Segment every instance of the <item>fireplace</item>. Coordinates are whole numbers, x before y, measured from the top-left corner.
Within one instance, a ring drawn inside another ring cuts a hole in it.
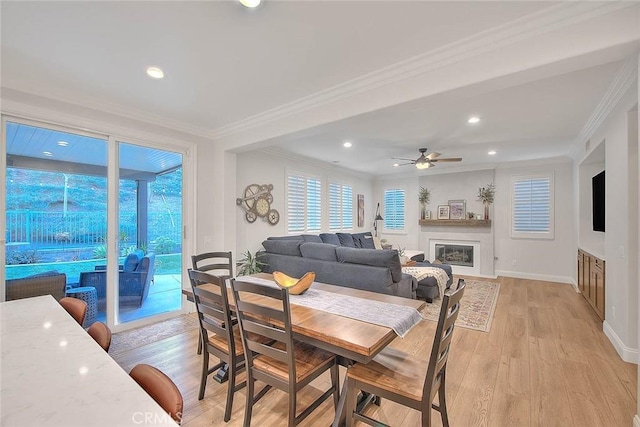
[[[430,257],[443,263],[451,265],[454,274],[471,275],[479,275],[481,270],[480,267],[481,254],[480,249],[480,242],[472,240],[459,240],[429,239]]]
[[[435,245],[435,259],[447,264],[468,267],[474,267],[474,249],[473,245],[449,244],[444,244],[440,243]]]

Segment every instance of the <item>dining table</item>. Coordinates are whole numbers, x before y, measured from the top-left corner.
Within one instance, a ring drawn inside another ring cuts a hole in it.
[[[393,328],[360,320],[313,307],[296,304],[295,299],[291,299],[291,321],[294,338],[330,352],[338,356],[339,362],[345,366],[355,363],[368,363],[387,346],[399,336]],[[422,300],[416,300],[335,285],[314,282],[311,288],[335,294],[388,304],[390,310],[397,306],[421,310],[427,303]],[[346,384],[343,384],[334,426],[343,425],[345,417],[344,410],[346,395]],[[250,281],[254,280],[275,282],[271,273],[259,273],[248,276],[239,277],[236,279]],[[188,300],[193,301],[193,292],[184,288],[183,292]],[[228,288],[229,304],[234,309],[233,293]]]
[[[67,312],[51,295],[0,302],[0,426],[134,426],[148,424],[177,426],[176,422],[119,366]]]

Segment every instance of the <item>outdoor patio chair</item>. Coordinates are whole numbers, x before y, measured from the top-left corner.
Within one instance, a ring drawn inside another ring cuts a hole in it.
[[[143,257],[134,271],[123,271],[119,272],[119,300],[121,305],[132,305],[141,307],[147,297],[155,269],[155,254],[150,252]],[[92,286],[96,287],[99,307],[103,307],[106,299],[106,271],[80,272],[80,287]]]
[[[53,271],[22,278],[6,280],[6,301],[45,295],[51,295],[58,301],[65,297],[66,285],[66,274]]]

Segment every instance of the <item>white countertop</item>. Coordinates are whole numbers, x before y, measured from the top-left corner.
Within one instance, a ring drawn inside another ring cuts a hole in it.
[[[102,426],[177,425],[162,409],[71,317],[51,296],[36,297],[0,303],[0,423],[3,427],[60,426]]]

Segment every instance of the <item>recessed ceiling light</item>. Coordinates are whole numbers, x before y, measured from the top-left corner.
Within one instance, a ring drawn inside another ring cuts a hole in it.
[[[490,155],[495,155],[497,152],[494,150],[492,150],[487,153]]]
[[[399,163],[395,163],[394,162],[393,167],[399,167]]]
[[[58,146],[65,147],[69,145],[69,143],[65,141],[58,141],[57,144]]]
[[[239,0],[240,3],[244,6],[248,8],[254,8],[260,5],[261,4],[261,0]]]
[[[345,141],[343,145],[346,148],[350,148],[352,147],[352,143],[348,141]]]
[[[43,154],[45,156],[50,157],[54,156],[52,155],[54,154],[48,151],[44,151]]]
[[[156,67],[148,67],[146,71],[147,74],[151,77],[157,79],[161,79],[164,77],[164,73],[160,68]]]
[[[473,116],[468,119],[468,123],[473,124],[475,124],[479,122],[480,120],[480,118],[476,116]]]

